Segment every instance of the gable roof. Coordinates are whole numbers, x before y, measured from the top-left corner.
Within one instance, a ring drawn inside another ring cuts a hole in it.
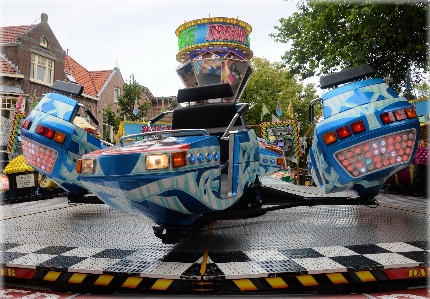
[[[116,70],[89,71],[81,65],[68,55],[66,55],[64,63],[64,73],[71,74],[78,84],[84,86],[84,94],[94,97],[98,97],[102,92],[105,86],[110,80]],[[70,81],[66,76],[65,81]]]
[[[18,41],[18,34],[23,34],[30,30],[31,29],[37,25],[22,25],[20,26],[15,26],[1,27],[0,30],[0,42],[3,43],[17,43]]]
[[[111,70],[106,70],[102,71],[91,71],[90,74],[96,89],[99,94],[100,92],[110,77],[113,71]]]
[[[66,55],[64,62],[64,72],[72,75],[78,84],[82,85],[84,88],[84,94],[94,97],[98,96],[97,95],[97,91],[89,71],[81,65],[68,55]],[[66,76],[65,80],[70,81]]]

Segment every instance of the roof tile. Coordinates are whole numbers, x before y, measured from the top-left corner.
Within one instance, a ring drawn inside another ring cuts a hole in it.
[[[111,70],[107,70],[103,71],[91,71],[90,74],[93,80],[93,82],[98,93],[100,91],[109,77],[113,71]]]
[[[97,95],[97,91],[93,82],[90,72],[77,62],[68,55],[66,55],[64,63],[64,70],[65,72],[70,74],[75,78],[76,82],[84,87],[84,93],[91,96],[96,97]]]
[[[0,42],[3,43],[13,43],[18,41],[18,37],[17,39],[18,34],[23,34],[31,29],[36,25],[23,25],[19,26],[15,26],[1,27],[0,30]]]
[[[4,57],[0,56],[0,73],[6,73],[13,74],[17,73],[16,70]]]

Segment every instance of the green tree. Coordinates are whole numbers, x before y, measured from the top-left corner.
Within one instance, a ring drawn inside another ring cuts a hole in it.
[[[428,1],[404,1],[396,3],[383,3],[377,0],[353,1],[347,0],[340,2],[321,0],[312,1],[300,1],[297,5],[299,11],[287,18],[280,19],[281,25],[275,27],[277,33],[271,34],[276,42],[291,43],[291,49],[283,55],[282,59],[292,73],[301,75],[303,79],[333,72],[367,63],[375,69],[376,75],[381,77],[389,75],[394,79],[393,86],[399,93],[409,68],[413,70],[413,81],[418,82],[423,78],[423,73],[427,71],[428,48],[427,33],[428,25],[426,19],[428,11]]]
[[[430,98],[430,85],[425,81],[420,84],[413,85],[413,89],[415,90],[416,94],[416,98]]]
[[[103,113],[103,123],[107,124],[112,126],[115,134],[118,132],[120,121],[121,123],[121,118],[116,116],[116,115],[109,104],[108,106]],[[103,131],[103,140],[110,142],[113,142],[113,140],[110,140],[109,136],[109,132],[105,131]]]
[[[138,103],[138,113],[135,115],[133,112],[135,108],[135,102],[141,98],[142,88],[136,80],[132,74],[129,81],[124,83],[123,88],[123,93],[118,98],[118,102],[119,110],[118,110],[121,120],[139,121],[143,121],[147,114],[150,104],[145,102],[146,103]]]
[[[246,121],[248,125],[253,125],[261,123],[261,119],[263,104],[268,108],[269,113],[263,116],[263,122],[272,121],[272,114],[276,116],[281,120],[286,120],[290,118],[287,112],[290,100],[293,106],[294,118],[298,120],[300,124],[301,136],[309,129],[308,112],[309,102],[317,97],[313,83],[309,84],[304,87],[289,71],[282,67],[279,62],[272,63],[267,59],[255,57],[250,61],[254,71],[239,101],[248,103],[251,107],[244,115]],[[278,117],[275,110],[279,99],[282,110],[282,115]],[[319,112],[317,106],[316,116]]]

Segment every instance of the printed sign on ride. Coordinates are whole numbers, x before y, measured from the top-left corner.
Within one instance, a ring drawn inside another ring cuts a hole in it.
[[[248,31],[240,26],[233,25],[229,24],[219,23],[211,23],[207,24],[199,24],[185,29],[179,34],[178,38],[178,42],[179,50],[195,45],[199,45],[206,44],[213,42],[224,42],[238,44],[248,47],[250,43]]]
[[[207,25],[208,29],[206,37],[206,41],[233,41],[245,44],[247,43],[247,34],[246,30],[236,26],[219,24],[211,24]]]

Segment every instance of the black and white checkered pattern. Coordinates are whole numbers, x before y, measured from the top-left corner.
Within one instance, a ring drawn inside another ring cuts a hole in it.
[[[236,279],[270,277],[288,274],[315,274],[367,270],[427,266],[429,247],[429,241],[417,241],[344,246],[337,246],[291,249],[259,250],[228,252],[209,252],[204,279]],[[200,270],[203,257],[203,253],[178,252],[171,252],[166,255],[162,251],[133,250],[56,246],[48,246],[28,244],[2,243],[1,264],[7,267],[12,267],[32,269],[47,269],[72,272],[95,274],[126,274],[157,278],[176,279],[201,279]]]

